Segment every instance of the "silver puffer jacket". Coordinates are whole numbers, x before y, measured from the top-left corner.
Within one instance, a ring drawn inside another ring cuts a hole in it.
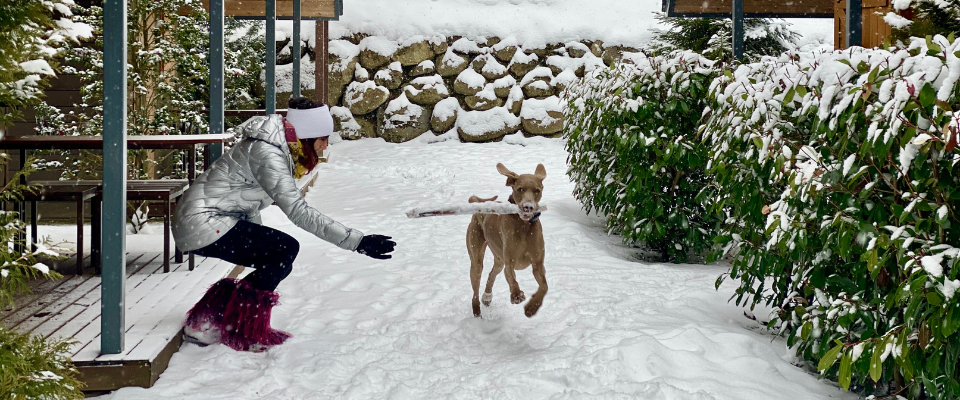
[[[216,160],[211,167],[197,178],[180,199],[172,228],[175,242],[180,250],[191,251],[210,245],[224,235],[240,220],[260,223],[260,211],[275,202],[294,224],[324,240],[347,250],[356,250],[362,236],[362,232],[348,228],[309,206],[301,196],[293,176],[294,163],[285,139],[281,116],[276,114],[267,117],[255,117],[240,127],[245,138]]]

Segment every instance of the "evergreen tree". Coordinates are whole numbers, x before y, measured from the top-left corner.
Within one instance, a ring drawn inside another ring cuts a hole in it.
[[[661,23],[670,27],[666,30],[654,29],[654,53],[665,54],[678,49],[695,51],[711,59],[728,61],[732,60],[732,21],[728,19],[693,18],[671,17],[658,13],[655,18]],[[776,19],[761,19],[750,18],[744,20],[744,53],[747,63],[765,55],[778,55],[785,51],[799,38],[798,34],[789,28],[789,23]]]
[[[884,19],[893,23],[891,42],[901,41],[906,42],[911,37],[924,37],[938,35],[948,36],[952,34],[956,37],[960,36],[960,0],[914,0],[910,2],[898,2],[894,11]],[[905,25],[898,26],[897,21],[902,21]]]
[[[71,14],[70,7],[72,0],[5,0],[0,3],[0,106],[4,107],[0,113],[0,126],[7,125],[21,116],[20,110],[23,106],[36,103],[39,99],[44,82],[42,77],[55,75],[53,58],[58,53],[57,46],[67,40],[73,40],[90,34],[89,27],[72,23],[68,18]]]
[[[29,334],[23,334],[7,329],[0,324],[0,399],[78,399],[84,397],[81,391],[82,385],[76,378],[77,371],[67,357],[68,343],[55,339],[47,340],[40,336],[31,338]],[[0,252],[0,309],[13,304],[16,295],[30,293],[29,281],[42,278],[59,279],[63,277],[36,259],[41,255],[57,257],[62,249],[46,240],[38,241],[36,250],[28,251],[25,243],[20,239],[24,232],[24,225],[15,212],[0,211],[0,243],[10,250]],[[17,171],[4,187],[0,188],[0,202],[21,201],[23,192],[30,189],[19,184],[20,178],[33,171],[32,162],[27,162],[25,170]],[[0,173],[7,175],[8,158],[0,158]],[[22,247],[23,251],[11,251]]]

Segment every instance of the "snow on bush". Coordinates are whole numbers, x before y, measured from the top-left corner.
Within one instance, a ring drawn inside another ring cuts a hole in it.
[[[707,105],[709,82],[720,73],[713,61],[688,51],[679,51],[660,57],[636,57],[631,63],[621,63],[610,69],[598,70],[567,89],[564,135],[569,153],[570,175],[577,185],[574,193],[588,211],[596,210],[606,215],[608,231],[620,233],[625,242],[643,241],[661,253],[663,259],[678,262],[686,260],[688,253],[704,251],[710,246],[716,221],[707,210],[700,192],[709,182],[704,170],[707,159],[706,148],[697,137],[698,120]],[[528,74],[524,81],[535,77],[542,68]]]
[[[960,205],[960,155],[957,148],[960,124],[960,43],[938,36],[926,39],[914,38],[906,47],[889,51],[857,48],[840,51],[812,53],[791,52],[740,67],[714,81],[711,90],[718,102],[703,127],[704,138],[712,147],[710,166],[719,192],[716,206],[729,216],[719,241],[733,259],[730,277],[738,283],[738,304],[775,306],[770,326],[778,325],[800,357],[817,362],[824,376],[837,377],[842,387],[861,386],[879,395],[897,391],[909,398],[953,399],[960,395],[957,355],[960,351],[960,312],[955,311],[960,302],[954,291],[960,287],[958,209]]]

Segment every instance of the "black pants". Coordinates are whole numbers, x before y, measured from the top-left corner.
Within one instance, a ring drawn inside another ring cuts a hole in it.
[[[269,291],[274,291],[280,282],[292,272],[292,265],[299,251],[299,242],[291,236],[278,230],[246,221],[240,221],[222,237],[212,244],[192,252],[200,256],[216,258],[255,269],[255,271],[246,276],[244,280],[249,282],[257,289]]]

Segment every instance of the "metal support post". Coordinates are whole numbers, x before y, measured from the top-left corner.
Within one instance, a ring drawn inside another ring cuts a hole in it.
[[[127,0],[104,0],[103,7],[104,18],[103,39],[104,100],[103,119],[103,168],[102,261],[101,354],[118,354],[124,351],[125,314],[125,266],[126,183],[127,157],[126,130],[127,80]]]

